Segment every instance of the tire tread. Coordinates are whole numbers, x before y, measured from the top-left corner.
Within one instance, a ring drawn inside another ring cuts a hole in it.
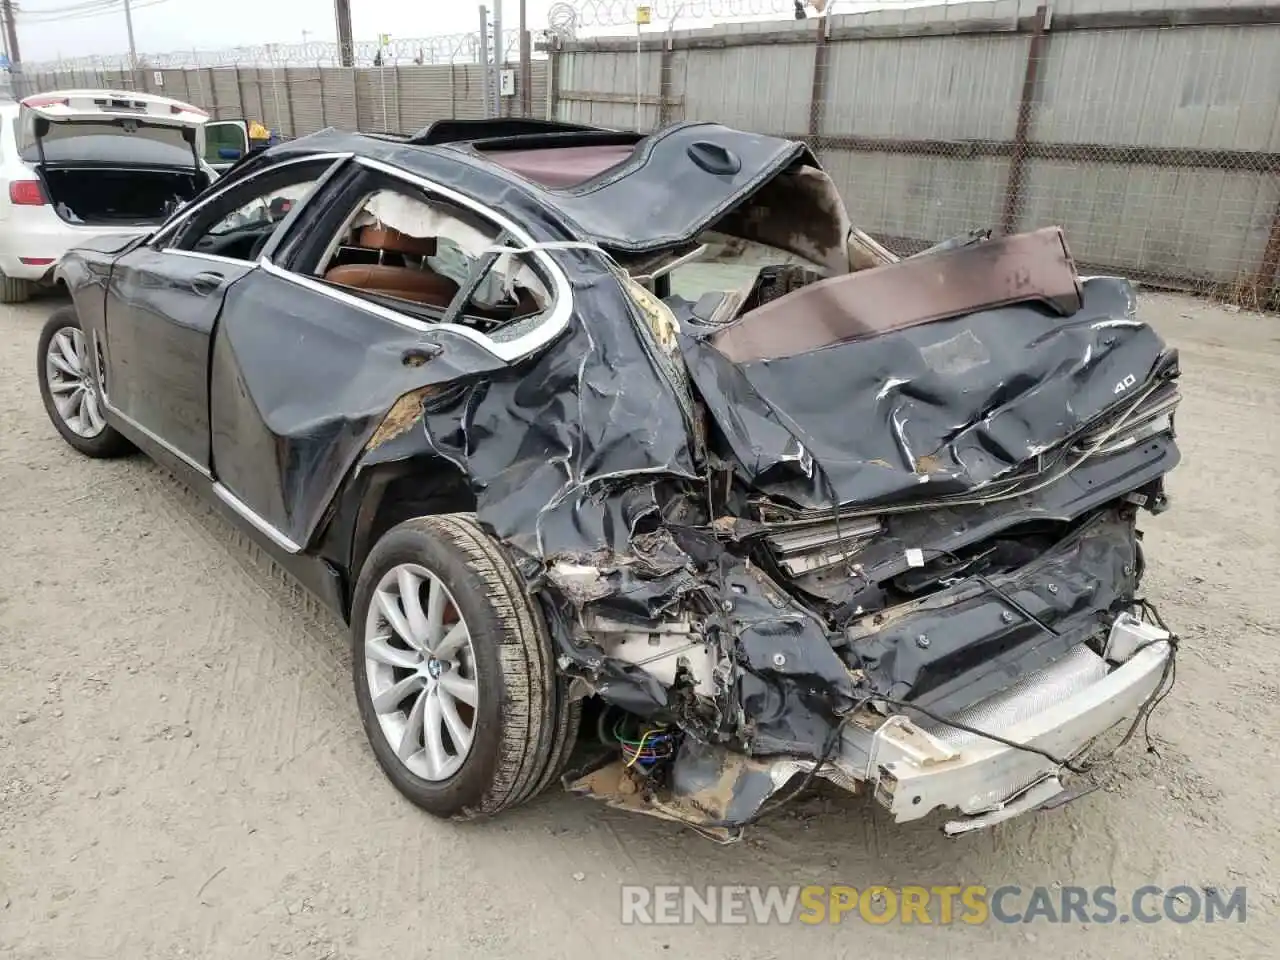
[[[453,815],[454,820],[487,817],[525,802],[540,793],[562,769],[577,735],[580,704],[567,701],[567,683],[557,673],[550,637],[543,618],[532,599],[528,597],[510,559],[502,547],[483,531],[473,514],[444,514],[413,518],[398,525],[384,536],[409,528],[445,543],[482,583],[484,595],[499,624],[497,653],[505,689],[501,710],[502,735],[492,780],[478,801]],[[353,621],[353,630],[363,629]]]

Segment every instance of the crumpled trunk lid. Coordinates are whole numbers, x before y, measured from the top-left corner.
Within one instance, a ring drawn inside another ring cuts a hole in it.
[[[1136,317],[1136,297],[1126,280],[1094,278],[1081,282],[1078,305],[1042,296],[1018,304],[1018,290],[994,290],[995,306],[944,319],[931,318],[845,339],[837,330],[828,344],[790,353],[779,336],[773,354],[732,339],[733,326],[701,338],[686,325],[681,344],[693,380],[746,484],[767,496],[801,510],[831,510],[837,505],[878,506],[937,500],[970,492],[1032,463],[1131,398],[1137,400],[1168,355],[1159,336]],[[805,288],[766,305],[776,323],[804,325]],[[896,273],[912,263],[905,261],[873,272]],[[788,317],[787,304],[794,299],[798,310]]]

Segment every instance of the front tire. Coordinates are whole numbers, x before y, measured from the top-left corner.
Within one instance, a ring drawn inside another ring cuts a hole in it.
[[[361,720],[378,763],[396,788],[413,803],[439,818],[468,819],[494,814],[532,798],[561,772],[577,733],[580,703],[568,701],[566,682],[557,675],[551,644],[542,616],[525,593],[508,557],[467,514],[414,518],[391,529],[372,549],[358,578],[351,618],[353,678]]]
[[[84,455],[95,458],[112,458],[128,454],[134,449],[126,438],[106,423],[101,394],[89,355],[88,339],[84,333],[74,307],[64,307],[54,311],[44,325],[38,342],[37,377],[46,412],[59,433],[68,444]]]

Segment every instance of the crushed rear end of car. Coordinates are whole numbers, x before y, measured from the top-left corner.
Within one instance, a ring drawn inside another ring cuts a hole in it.
[[[563,257],[573,285],[574,320],[541,355],[448,392],[418,396],[427,445],[469,478],[481,524],[510,551],[546,619],[573,696],[594,698],[599,759],[565,777],[568,789],[729,839],[817,777],[872,796],[900,822],[947,810],[947,833],[963,833],[1068,798],[1074,780],[1138,729],[1172,679],[1176,640],[1139,592],[1144,567],[1139,519],[1167,508],[1162,478],[1176,465],[1177,356],[1138,316],[1134,289],[1120,278],[1081,278],[1058,228],[994,239],[978,232],[901,260],[852,226],[835,187],[805,146],[707,124],[683,124],[618,153],[619,134],[600,135],[598,144],[625,159],[546,200],[582,246]],[[553,178],[522,154],[505,161]]]

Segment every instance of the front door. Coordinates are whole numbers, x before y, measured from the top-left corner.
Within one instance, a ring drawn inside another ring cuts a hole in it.
[[[236,182],[196,204],[188,215],[166,226],[155,238],[120,258],[113,269],[107,290],[105,325],[107,339],[105,393],[110,408],[206,474],[211,470],[208,381],[212,336],[229,289],[258,269],[258,257],[296,201],[303,199],[335,160],[323,158],[286,163]]]
[[[107,295],[106,328],[108,343],[107,401],[114,410],[168,446],[194,466],[209,470],[209,435],[207,382],[210,338],[228,288],[255,267],[248,262],[159,249],[144,245],[122,257],[113,269]]]

